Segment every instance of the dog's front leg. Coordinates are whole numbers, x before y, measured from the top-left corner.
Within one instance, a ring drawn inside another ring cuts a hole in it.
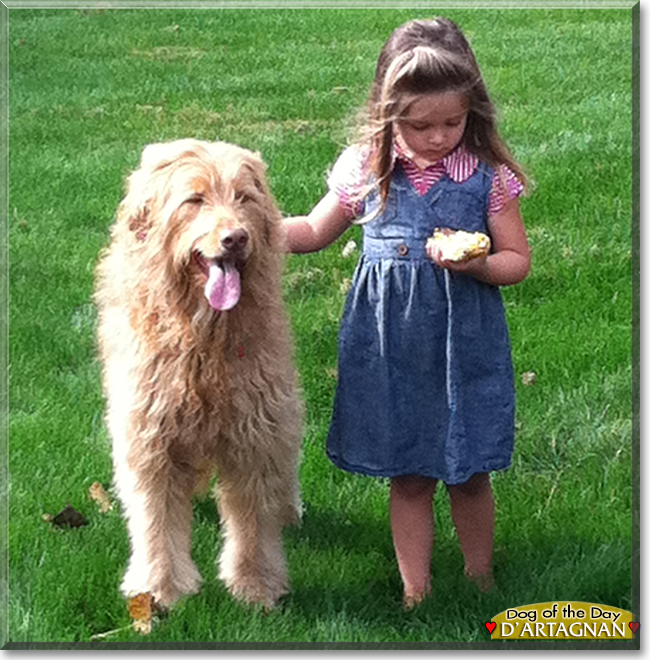
[[[194,483],[193,474],[187,469],[182,469],[174,465],[167,458],[143,463],[134,470],[127,466],[116,469],[116,483],[126,518],[131,546],[131,556],[121,589],[127,598],[142,593],[150,593],[159,607],[168,608],[182,595],[199,592],[201,580],[200,575],[191,558],[191,523],[192,519],[191,498]]]
[[[271,609],[282,596],[288,592],[289,583],[282,540],[283,513],[277,504],[265,499],[265,485],[261,480],[261,476],[250,470],[242,470],[235,474],[221,474],[218,490],[219,507],[224,529],[224,543],[219,562],[219,575],[233,596],[249,603],[257,603]]]

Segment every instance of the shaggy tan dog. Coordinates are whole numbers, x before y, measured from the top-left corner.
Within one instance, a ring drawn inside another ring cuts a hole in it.
[[[112,438],[116,488],[127,519],[132,554],[121,589],[127,597],[149,592],[157,605],[166,608],[182,595],[197,592],[202,579],[191,558],[191,496],[216,470],[218,504],[224,527],[224,542],[218,572],[234,596],[271,607],[289,587],[282,543],[282,527],[300,517],[300,499],[297,475],[302,427],[302,406],[297,394],[288,324],[281,299],[280,280],[282,260],[280,216],[267,187],[263,165],[257,155],[234,145],[183,140],[145,147],[139,167],[131,176],[112,231],[112,241],[98,263],[96,301],[99,311],[99,342],[109,431]]]

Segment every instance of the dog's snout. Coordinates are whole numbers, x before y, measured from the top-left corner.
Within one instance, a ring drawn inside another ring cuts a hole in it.
[[[224,231],[221,236],[221,244],[224,249],[230,251],[244,248],[248,244],[249,238],[249,233],[244,229],[238,228],[235,229]]]

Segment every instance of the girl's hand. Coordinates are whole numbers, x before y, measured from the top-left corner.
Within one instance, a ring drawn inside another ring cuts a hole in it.
[[[427,246],[426,250],[429,257],[435,264],[442,268],[452,271],[466,274],[482,280],[486,280],[488,273],[488,266],[487,261],[490,256],[486,255],[462,261],[453,261],[443,259],[439,248]]]
[[[492,251],[489,255],[462,262],[454,262],[442,260],[438,250],[427,247],[427,252],[430,258],[439,266],[455,272],[461,272],[493,285],[500,286],[515,284],[521,281],[528,275],[530,268],[530,253],[524,226],[519,211],[518,199],[511,199],[499,214],[488,218],[488,230],[491,237]]]

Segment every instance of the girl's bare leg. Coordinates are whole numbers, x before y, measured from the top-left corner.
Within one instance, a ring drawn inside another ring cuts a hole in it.
[[[493,586],[492,561],[494,526],[494,503],[490,480],[488,472],[475,475],[463,484],[447,486],[451,504],[451,512],[465,560],[465,574],[471,581],[475,582],[481,591],[487,591]]]
[[[413,475],[391,478],[390,499],[390,516],[394,545],[400,572],[404,586],[404,603],[409,608],[419,604],[431,590],[430,569],[434,529],[433,516],[433,498],[438,480]]]

